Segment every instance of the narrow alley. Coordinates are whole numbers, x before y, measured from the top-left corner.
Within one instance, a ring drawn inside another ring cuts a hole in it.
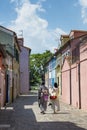
[[[0,130],[87,130],[87,112],[80,110],[74,108],[70,106],[65,104],[60,101],[60,105],[61,109],[59,113],[58,111],[58,114],[53,114],[51,107],[49,105],[46,114],[42,115],[40,112],[38,105],[37,98],[37,93],[33,92],[32,92],[28,95],[21,95],[11,104],[4,107],[0,110]]]

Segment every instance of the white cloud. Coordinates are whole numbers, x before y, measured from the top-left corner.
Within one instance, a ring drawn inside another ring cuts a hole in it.
[[[38,12],[42,12],[46,11],[42,8],[41,2],[45,2],[45,0],[40,0],[35,4],[31,4],[29,0],[11,0],[11,2],[15,2],[16,3],[16,7],[15,10],[17,14],[17,18],[13,21],[12,22],[10,26],[8,27],[10,28],[16,32],[18,33],[21,30],[23,30],[23,35],[25,43],[25,46],[30,47],[32,49],[32,53],[41,53],[46,50],[50,50],[53,51],[53,49],[57,47],[58,42],[56,41],[55,40],[56,35],[55,32],[59,34],[61,33],[62,35],[63,31],[62,30],[57,28],[57,29],[50,31],[48,29],[48,21],[44,19],[40,18],[40,15],[39,17]]]
[[[83,19],[83,23],[87,23],[87,0],[79,0],[79,1],[81,8],[81,15]]]
[[[87,0],[79,0],[80,4],[82,7],[86,7],[87,9]]]

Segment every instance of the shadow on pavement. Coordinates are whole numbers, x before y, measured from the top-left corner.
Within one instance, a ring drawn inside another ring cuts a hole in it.
[[[18,99],[13,103],[5,107],[5,109],[1,110],[0,111],[0,124],[3,128],[0,127],[0,130],[87,130],[87,129],[82,128],[71,122],[67,121],[68,122],[52,121],[45,121],[45,115],[41,115],[40,118],[43,118],[44,116],[44,120],[42,119],[39,121],[37,121],[37,117],[35,117],[39,115],[36,115],[33,109],[33,106],[36,101],[37,103],[37,96],[33,95],[20,95]],[[9,128],[6,127],[6,124],[10,124]],[[62,114],[69,114],[65,112],[66,113],[59,113]],[[4,124],[3,126],[1,125]],[[6,117],[6,121],[5,119]],[[49,114],[48,115],[49,117]],[[53,117],[54,119],[54,116]]]
[[[71,122],[66,121],[68,122],[53,121],[55,122],[51,121],[43,121],[43,120],[39,122],[38,122],[34,113],[32,109],[26,109],[28,110],[23,110],[22,114],[20,111],[17,115],[17,112],[15,116],[14,114],[15,120],[15,129],[18,130],[86,130],[86,129],[76,126],[77,125]],[[19,116],[20,118],[17,117]],[[43,114],[42,116],[44,116]]]

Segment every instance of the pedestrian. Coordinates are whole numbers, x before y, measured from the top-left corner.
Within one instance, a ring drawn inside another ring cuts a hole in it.
[[[50,93],[50,98],[52,105],[51,106],[53,110],[53,113],[55,113],[53,114],[58,113],[56,112],[60,110],[59,97],[59,89],[57,83],[55,81],[51,94]]]
[[[49,92],[47,87],[46,87],[44,82],[41,83],[43,84],[41,84],[39,89],[38,92],[38,103],[42,114],[45,114],[45,112],[47,109],[47,105]]]

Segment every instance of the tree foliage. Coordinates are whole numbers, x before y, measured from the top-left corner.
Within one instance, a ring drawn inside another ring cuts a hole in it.
[[[51,58],[52,54],[49,50],[45,50],[47,51],[41,54],[37,53],[39,54],[31,54],[30,57],[30,81],[31,85],[34,84],[42,82],[40,81],[43,80],[44,76],[44,66],[50,58]]]

